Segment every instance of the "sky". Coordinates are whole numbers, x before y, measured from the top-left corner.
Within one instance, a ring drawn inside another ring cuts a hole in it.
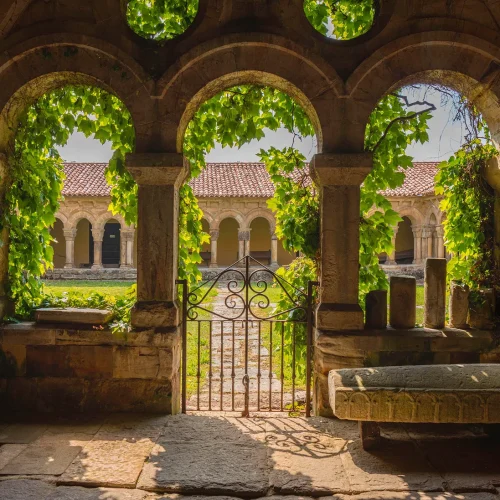
[[[441,95],[426,88],[415,89],[407,90],[406,93],[411,101],[426,99],[434,104],[437,108],[430,123],[429,132],[430,141],[423,145],[416,144],[408,146],[407,153],[417,161],[440,161],[448,159],[460,146],[463,140],[463,123],[453,121],[454,112],[451,101],[441,103]],[[257,155],[261,148],[266,149],[272,146],[279,148],[287,147],[292,145],[292,136],[286,129],[281,129],[275,132],[267,131],[265,137],[259,141],[253,141],[240,148],[224,148],[217,146],[206,157],[207,162],[254,162],[259,161]],[[70,138],[67,145],[58,149],[64,161],[87,162],[108,162],[112,154],[111,148],[109,143],[103,145],[95,139],[87,138],[82,133],[75,133]],[[309,137],[301,141],[295,140],[295,146],[309,159],[316,153],[316,143],[315,138]]]

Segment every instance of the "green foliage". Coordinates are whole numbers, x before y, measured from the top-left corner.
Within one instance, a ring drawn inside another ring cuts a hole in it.
[[[374,152],[373,161],[373,168],[361,187],[360,216],[360,303],[364,305],[364,296],[371,290],[388,288],[387,279],[378,262],[378,255],[383,252],[391,253],[393,229],[401,219],[392,208],[390,203],[381,192],[387,189],[393,189],[403,184],[405,176],[404,170],[412,166],[413,158],[406,154],[406,147],[415,142],[425,143],[428,139],[428,121],[431,117],[430,111],[421,110],[420,114],[410,110],[406,98],[398,94],[390,94],[382,99],[371,114],[365,135],[365,150]]]
[[[282,327],[278,322],[275,326],[275,336],[276,342],[273,346],[273,355],[276,359],[275,366],[281,366],[281,360],[283,356],[285,381],[290,384],[293,374],[293,345],[295,339],[296,381],[297,386],[305,386],[306,376],[306,364],[298,360],[306,360],[307,338],[307,329],[305,323],[294,323],[289,320],[293,320],[302,322],[308,320],[303,309],[296,309],[290,313],[285,313],[292,307],[299,306],[307,309],[307,300],[308,283],[317,279],[318,272],[315,260],[305,257],[298,257],[287,268],[281,267],[276,273],[281,284],[280,288],[281,292],[274,311],[275,314],[284,313],[277,318],[287,320]],[[281,340],[282,330],[284,337],[284,353],[281,352]],[[313,288],[313,294],[312,303],[315,304],[316,294],[316,288]]]
[[[305,0],[304,5],[304,9],[306,16],[316,30],[324,35],[328,35],[333,27],[333,37],[343,40],[348,40],[359,36],[367,32],[372,26],[375,13],[374,4],[373,0]]]
[[[447,215],[443,223],[446,248],[453,255],[447,267],[447,278],[467,283],[473,291],[485,286],[500,289],[500,277],[495,265],[494,248],[494,192],[484,178],[484,171],[487,161],[498,154],[496,149],[490,142],[484,143],[476,138],[463,145],[448,161],[440,163],[436,181],[436,194],[443,196],[440,207]]]
[[[126,14],[129,25],[136,33],[144,38],[157,41],[162,41],[171,39],[183,33],[190,26],[194,19],[198,10],[198,0],[130,0],[127,6],[127,10]]]
[[[77,130],[102,142],[111,141],[116,156],[122,156],[133,148],[134,134],[130,116],[118,99],[110,94],[99,89],[82,87],[69,87],[48,93],[26,109],[20,120],[10,161],[10,176],[11,186],[6,195],[7,209],[1,216],[1,227],[10,231],[9,271],[9,295],[16,304],[16,314],[22,317],[28,316],[33,307],[37,306],[42,297],[42,289],[39,277],[48,268],[52,267],[53,250],[50,244],[52,238],[48,229],[55,221],[54,215],[58,208],[64,177],[62,161],[55,147],[65,144],[72,133]],[[107,176],[114,177],[112,165]]]

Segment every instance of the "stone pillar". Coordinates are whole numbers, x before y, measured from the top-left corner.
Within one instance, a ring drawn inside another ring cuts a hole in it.
[[[366,306],[366,314],[365,329],[385,329],[387,326],[387,290],[376,290],[374,291],[370,291],[366,296],[365,302]]]
[[[94,261],[91,269],[102,269],[102,244],[104,233],[104,227],[92,227],[92,234],[94,242]]]
[[[69,269],[74,268],[74,245],[76,234],[76,228],[71,229],[64,229],[63,232],[65,239],[66,255],[64,268]]]
[[[422,226],[421,250],[421,263],[424,263],[426,258],[431,257],[429,253],[429,248],[431,249],[431,254],[432,252],[432,239],[430,247],[429,246],[429,240],[431,237],[431,231],[429,227],[430,226]]]
[[[126,166],[138,185],[138,223],[137,302],[132,311],[131,320],[134,328],[171,328],[176,331],[180,321],[177,304],[177,287],[175,282],[178,268],[178,229],[179,189],[189,170],[188,164],[181,154],[173,153],[153,153],[151,154],[128,154],[126,158]]]
[[[414,328],[416,320],[416,279],[411,276],[390,276],[390,324],[393,328],[404,329]]]
[[[214,268],[218,267],[217,258],[217,242],[219,235],[219,230],[210,230],[211,244],[211,258],[210,262],[209,267]]]
[[[120,229],[120,244],[121,248],[120,257],[120,268],[129,268],[133,267],[133,246],[134,230],[128,229]]]
[[[432,227],[428,229],[427,250],[427,258],[431,258],[435,257],[434,252],[434,244],[433,246],[434,240],[434,235],[435,231]]]
[[[358,303],[359,257],[360,191],[360,186],[372,167],[372,153],[361,154],[317,154],[313,157],[310,167],[311,173],[320,193],[321,224],[320,237],[321,249],[320,304],[316,312],[316,329],[326,331],[363,330],[363,313]]]
[[[469,286],[465,284],[452,280],[450,286],[449,311],[449,322],[451,327],[456,328],[467,328],[467,323],[469,308]]]
[[[247,255],[249,255],[250,229],[239,229],[238,232],[238,240],[239,244],[238,251],[238,260],[242,259]]]
[[[13,313],[14,306],[8,297],[7,291],[8,277],[9,242],[9,229],[5,226],[0,232],[0,240],[2,243],[0,246],[0,319]],[[0,209],[5,209],[5,195],[10,183],[9,167],[6,155],[0,152]]]
[[[392,243],[391,241],[392,247],[392,251],[390,255],[388,255],[385,265],[395,265],[396,263],[396,239],[399,226],[394,226],[393,230]]]
[[[132,229],[128,234],[127,240],[126,261],[127,267],[133,268],[134,266],[134,247],[135,229]]]
[[[279,267],[278,260],[278,239],[276,234],[272,230],[271,239],[271,257],[270,266],[275,268]]]
[[[412,229],[414,237],[414,257],[413,264],[421,264],[422,262],[422,230],[421,226],[416,226],[412,228]]]
[[[446,259],[428,258],[425,263],[424,286],[424,326],[428,328],[442,329],[445,325],[446,299]]]
[[[436,239],[437,257],[440,258],[445,258],[444,237],[444,231],[443,227],[440,225],[436,227]]]

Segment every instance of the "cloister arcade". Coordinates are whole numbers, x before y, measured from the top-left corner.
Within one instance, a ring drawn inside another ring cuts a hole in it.
[[[373,167],[373,153],[364,149],[365,130],[372,111],[383,96],[404,85],[416,83],[441,83],[463,94],[482,112],[496,143],[500,138],[500,46],[498,36],[500,3],[492,0],[377,1],[375,21],[367,33],[348,41],[328,39],[315,31],[305,16],[302,0],[263,2],[259,0],[200,0],[198,14],[187,32],[162,44],[140,38],[127,24],[122,0],[89,0],[84,8],[79,1],[52,2],[50,10],[42,0],[6,1],[0,7],[0,169],[1,175],[0,204],[8,188],[12,141],[22,109],[46,92],[70,84],[97,85],[117,95],[130,111],[135,129],[135,150],[126,156],[126,167],[138,185],[137,270],[137,302],[132,312],[132,326],[138,331],[156,331],[165,341],[162,362],[170,367],[170,373],[154,386],[162,385],[166,412],[179,411],[181,337],[177,287],[179,189],[190,167],[183,153],[184,133],[199,105],[225,88],[240,84],[268,85],[285,91],[301,105],[314,125],[319,149],[310,162],[310,172],[321,196],[321,242],[319,303],[315,313],[315,403],[318,414],[328,414],[327,372],[341,363],[363,363],[359,355],[347,355],[342,339],[344,332],[363,332],[362,339],[372,339],[364,330],[364,315],[358,302],[359,280],[359,230],[360,186]],[[418,261],[436,250],[439,256],[444,252],[438,215],[422,217],[401,211],[413,223],[416,237],[414,260]],[[238,251],[252,250],[249,229],[255,229],[250,220],[229,219],[211,221],[211,263],[217,254],[217,230],[238,220]],[[0,247],[0,290],[2,315],[8,310],[8,243]],[[97,263],[106,221],[87,221],[91,222]],[[487,176],[493,188],[500,191],[500,167],[495,160]],[[140,390],[127,385],[127,395],[145,399],[151,396],[141,381],[135,381]],[[63,222],[69,248],[77,226]],[[271,261],[279,254],[271,234]],[[2,240],[8,242],[8,228],[2,229]],[[112,393],[114,380],[106,388]],[[403,235],[408,225],[398,229]],[[84,217],[75,214],[75,222]]]

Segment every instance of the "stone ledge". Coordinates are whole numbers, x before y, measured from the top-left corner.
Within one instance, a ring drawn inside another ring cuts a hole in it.
[[[35,311],[35,318],[36,322],[40,323],[59,324],[57,323],[68,324],[102,325],[110,321],[112,314],[111,310],[104,310],[89,308],[42,308]]]

